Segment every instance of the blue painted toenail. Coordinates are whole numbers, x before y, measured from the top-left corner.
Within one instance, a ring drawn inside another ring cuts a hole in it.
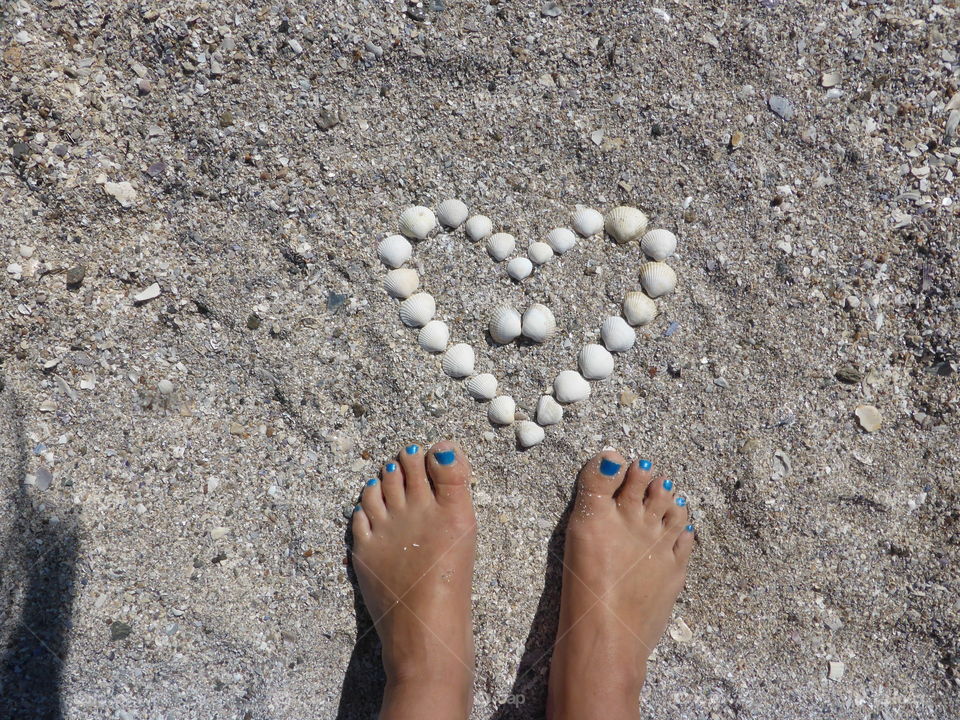
[[[615,476],[619,471],[622,465],[606,458],[602,458],[600,465],[600,470],[602,474],[609,476]]]
[[[412,455],[416,454],[419,450],[419,446],[415,444],[407,446],[405,450],[407,454]]]
[[[651,461],[642,459],[643,460],[639,460],[639,465],[640,469],[645,470],[649,470],[652,466]]]
[[[685,506],[687,502],[686,498],[682,497],[677,497],[675,501],[677,505],[681,507]]]
[[[668,491],[672,490],[673,485],[672,481],[668,479],[666,479],[663,483],[663,488]]]
[[[395,463],[390,463],[386,465],[386,468],[387,472],[392,472],[396,471],[397,467]]]
[[[361,510],[361,506],[359,505],[355,505],[353,512],[355,513]]]
[[[377,479],[376,478],[372,478],[366,481],[366,486],[372,486],[376,485],[377,481]]]
[[[687,526],[686,524],[685,530],[692,533],[694,531],[694,527],[692,524],[688,524]]]
[[[452,464],[455,460],[455,452],[452,450],[446,450],[448,451],[437,452],[434,456],[439,464],[444,466]]]

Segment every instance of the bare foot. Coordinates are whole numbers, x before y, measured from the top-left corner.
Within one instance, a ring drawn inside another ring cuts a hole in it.
[[[364,600],[381,640],[386,682],[381,719],[466,719],[472,706],[474,656],[472,631],[471,588],[475,551],[475,520],[470,493],[470,466],[463,451],[452,442],[440,442],[424,454],[417,445],[410,445],[382,469],[380,478],[368,481],[352,520],[354,541],[352,561]]]
[[[683,498],[674,498],[671,481],[652,477],[648,460],[629,464],[617,452],[605,451],[591,459],[580,473],[576,500],[566,532],[562,594],[558,633],[550,672],[547,715],[552,720],[603,718],[609,720],[639,717],[639,695],[646,673],[647,659],[663,633],[676,598],[683,586],[687,562],[695,541]]]

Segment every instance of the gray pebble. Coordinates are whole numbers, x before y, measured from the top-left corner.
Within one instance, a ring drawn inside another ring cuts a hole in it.
[[[784,120],[788,121],[793,119],[795,112],[793,104],[785,97],[774,95],[768,97],[768,105],[771,111]]]

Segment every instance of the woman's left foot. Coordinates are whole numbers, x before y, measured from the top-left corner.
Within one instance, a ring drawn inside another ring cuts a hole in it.
[[[475,550],[476,525],[470,493],[470,466],[462,450],[455,443],[443,441],[424,453],[416,444],[407,447],[381,470],[380,477],[368,480],[352,520],[353,538],[352,562],[365,603],[380,636],[387,683],[380,718],[467,718],[472,704],[474,658],[471,603],[471,589]]]

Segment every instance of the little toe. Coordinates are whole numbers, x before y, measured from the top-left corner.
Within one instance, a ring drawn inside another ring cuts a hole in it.
[[[686,564],[694,547],[696,540],[695,528],[689,521],[680,533],[674,545],[674,552],[675,556],[679,562]]]
[[[363,509],[360,505],[355,505],[351,521],[351,525],[353,536],[355,541],[362,541],[367,539],[371,534],[371,527],[369,519]]]
[[[643,504],[648,486],[651,480],[652,474],[651,470],[652,464],[650,460],[640,459],[629,466],[624,480],[616,493],[616,499],[619,506],[631,510],[643,509]]]
[[[604,450],[589,460],[580,471],[578,478],[577,502],[579,507],[590,510],[607,505],[623,481],[626,470],[626,460],[618,452],[611,450]]]
[[[449,441],[442,441],[435,444],[428,452],[427,468],[437,501],[441,503],[452,502],[457,502],[465,496],[469,498],[469,489],[471,473],[471,468],[464,452],[456,443]]]
[[[398,457],[402,470],[405,491],[407,499],[422,502],[430,497],[430,487],[425,465],[425,456],[423,450],[417,444],[412,444],[405,447]]]
[[[677,495],[672,504],[666,509],[662,520],[664,527],[670,530],[680,531],[688,522],[688,512],[686,506],[686,498]]]
[[[658,475],[652,479],[647,488],[644,502],[645,512],[651,519],[661,520],[665,514],[674,503],[673,489],[674,485],[673,481],[661,475]]]
[[[361,507],[373,526],[379,521],[385,520],[387,515],[387,511],[383,496],[381,482],[376,478],[370,478],[364,485],[360,502]]]
[[[398,462],[391,461],[385,464],[380,474],[383,494],[387,508],[393,510],[403,507],[405,503],[404,476],[403,470]]]

